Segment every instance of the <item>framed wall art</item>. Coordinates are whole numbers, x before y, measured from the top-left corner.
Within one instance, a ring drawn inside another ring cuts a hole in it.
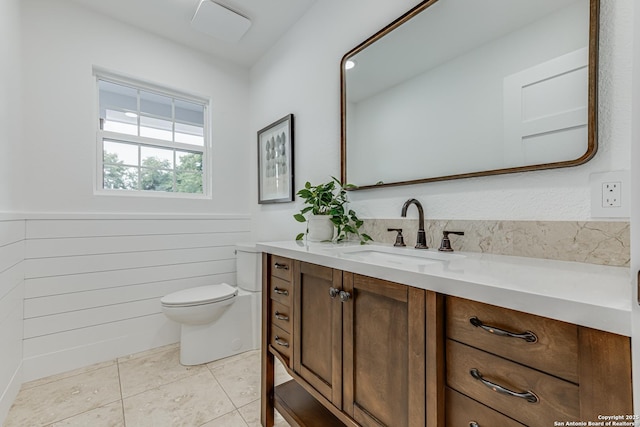
[[[294,114],[289,114],[257,132],[258,154],[258,204],[292,202],[294,199],[294,172],[293,157],[294,137]]]

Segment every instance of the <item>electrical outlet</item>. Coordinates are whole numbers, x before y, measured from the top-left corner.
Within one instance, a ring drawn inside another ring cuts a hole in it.
[[[612,208],[621,207],[621,191],[622,183],[618,181],[619,182],[606,182],[602,184],[602,208]]]
[[[630,197],[629,186],[630,180],[629,171],[615,171],[609,172],[591,174],[589,178],[591,191],[591,218],[622,218],[629,217],[630,213]]]

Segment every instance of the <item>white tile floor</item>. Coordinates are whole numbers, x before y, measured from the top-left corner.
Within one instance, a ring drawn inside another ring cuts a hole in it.
[[[8,427],[146,427],[182,426],[187,427],[259,427],[260,394],[260,351],[252,351],[204,365],[185,367],[179,364],[179,349],[177,345],[171,345],[24,384],[3,426]],[[280,383],[289,379],[283,367],[278,366],[276,382]],[[289,425],[277,413],[276,426],[284,427]]]

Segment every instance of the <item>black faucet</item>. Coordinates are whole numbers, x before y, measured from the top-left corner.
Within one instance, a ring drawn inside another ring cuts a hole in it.
[[[414,199],[408,199],[404,204],[402,208],[401,215],[402,217],[406,217],[406,213],[408,208],[411,204],[415,204],[418,210],[419,216],[419,227],[417,235],[416,249],[428,249],[426,242],[426,234],[424,228],[424,213],[423,208],[421,204],[418,200]]]

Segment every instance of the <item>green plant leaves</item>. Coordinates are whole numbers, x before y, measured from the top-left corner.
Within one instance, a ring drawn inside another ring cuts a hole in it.
[[[312,197],[312,192],[306,189],[300,189],[302,190],[298,191],[297,195],[304,199],[307,199]]]
[[[361,240],[360,244],[366,244],[367,241],[373,241],[373,240],[368,234],[362,233],[361,235],[360,233]]]
[[[316,215],[331,215],[331,221],[337,229],[336,237],[336,241],[340,242],[349,239],[350,235],[355,235],[363,245],[367,241],[373,240],[369,235],[359,233],[359,229],[364,223],[362,220],[358,219],[354,210],[346,210],[345,206],[348,202],[346,189],[356,188],[356,185],[346,184],[342,184],[337,178],[332,176],[332,180],[326,183],[313,186],[310,182],[306,182],[303,189],[300,189],[296,194],[305,201],[306,206],[298,213],[293,215],[297,222],[307,222],[305,214],[310,213]],[[296,236],[296,240],[301,240],[306,233],[301,233]]]

